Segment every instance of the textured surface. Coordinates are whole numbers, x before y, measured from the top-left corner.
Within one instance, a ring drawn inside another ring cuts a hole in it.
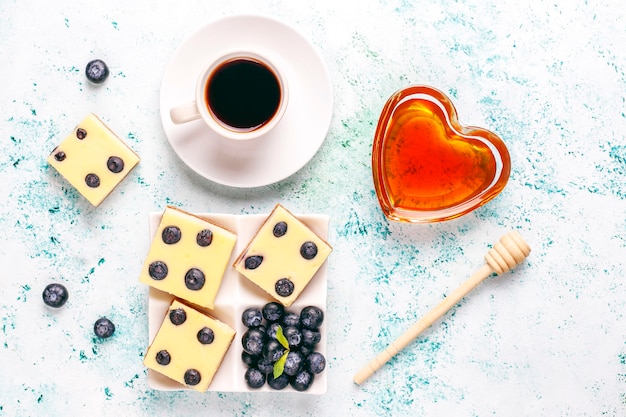
[[[621,0],[555,2],[382,0],[295,2],[263,1],[191,1],[186,3],[113,0],[93,3],[2,0],[0,4],[0,138],[3,150],[0,157],[3,239],[0,250],[0,416],[134,415],[159,416],[200,412],[206,415],[458,415],[622,416],[626,414],[626,69],[626,13]],[[267,213],[278,201],[296,213],[325,213],[331,217],[328,304],[328,393],[322,396],[217,393],[161,392],[148,389],[142,359],[147,338],[147,288],[136,281],[148,247],[147,214],[170,203],[194,212]],[[268,187],[238,190],[213,184],[193,173],[173,155],[160,125],[158,102],[161,74],[175,48],[192,32],[213,18],[234,13],[266,13],[293,25],[318,46],[331,72],[335,95],[335,112],[327,139],[313,161],[289,179]],[[395,90],[416,83],[435,86],[451,96],[463,124],[484,126],[501,136],[511,151],[512,173],[506,189],[488,205],[454,221],[424,226],[388,223],[378,207],[371,178],[370,153],[374,129],[383,104]],[[141,156],[142,162],[98,208],[94,208],[45,164],[49,152],[89,111],[98,115]],[[510,229],[518,230],[534,249],[530,258],[511,273],[487,281],[360,388],[351,383],[353,373],[479,267],[489,246]],[[52,311],[41,302],[42,289],[51,281],[64,282],[71,294],[65,307]],[[91,86],[83,74],[87,61],[101,57],[112,71],[104,85]],[[116,335],[103,342],[92,337],[93,322],[103,314],[116,322]]]

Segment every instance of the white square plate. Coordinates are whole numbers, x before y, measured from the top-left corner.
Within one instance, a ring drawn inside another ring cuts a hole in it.
[[[224,392],[298,392],[289,387],[281,391],[272,390],[266,383],[261,389],[252,389],[247,386],[244,377],[246,366],[241,360],[242,348],[241,338],[246,330],[240,317],[246,308],[255,306],[260,308],[267,303],[274,300],[266,293],[229,266],[226,271],[215,301],[215,308],[208,311],[210,315],[231,326],[237,332],[225,357],[208,390]],[[229,263],[230,266],[253,237],[269,215],[237,215],[202,213],[196,214],[237,234],[238,238]],[[325,262],[314,276],[300,296],[287,310],[299,313],[301,309],[309,305],[317,306],[326,313],[327,281],[327,262]],[[148,303],[149,333],[149,344],[153,340],[167,312],[173,296],[150,287]],[[323,239],[327,241],[329,217],[325,215],[310,215],[295,215],[301,221]],[[148,369],[148,383],[151,388],[159,390],[184,390],[189,389],[155,371]],[[327,369],[317,375],[311,387],[302,393],[321,395],[327,391]],[[152,212],[149,216],[150,239],[155,235],[163,212]],[[321,340],[315,349],[326,357],[326,326],[324,322],[320,328]]]

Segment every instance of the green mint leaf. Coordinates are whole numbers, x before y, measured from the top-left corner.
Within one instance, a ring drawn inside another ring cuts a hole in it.
[[[283,327],[279,326],[277,328],[276,334],[276,338],[279,343],[286,349],[289,350],[289,344],[283,333],[282,328]]]
[[[273,375],[274,379],[275,379],[282,375],[289,350],[287,350],[281,357],[278,361],[275,362],[273,369]]]

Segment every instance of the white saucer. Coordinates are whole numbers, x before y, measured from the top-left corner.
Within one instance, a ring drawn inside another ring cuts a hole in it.
[[[313,45],[293,28],[272,18],[253,15],[236,15],[216,20],[197,31],[180,46],[166,68],[161,85],[160,106],[162,123],[169,142],[176,153],[186,165],[205,178],[220,184],[236,187],[256,187],[275,183],[288,177],[303,167],[318,151],[326,137],[332,117],[333,105],[332,85],[326,65]],[[194,100],[194,92],[198,74],[208,62],[236,49],[257,51],[273,58],[284,70],[289,86],[289,104],[283,118],[274,130],[262,137],[252,141],[232,142],[214,133],[200,120],[175,126],[168,115],[171,108]]]

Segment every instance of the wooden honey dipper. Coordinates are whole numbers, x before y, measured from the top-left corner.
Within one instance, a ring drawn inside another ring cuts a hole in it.
[[[503,236],[485,256],[486,263],[440,303],[392,343],[375,358],[354,375],[354,382],[359,385],[364,382],[393,357],[448,311],[479,284],[494,272],[499,275],[509,271],[524,260],[530,253],[531,249],[523,239],[520,234],[514,231]]]

